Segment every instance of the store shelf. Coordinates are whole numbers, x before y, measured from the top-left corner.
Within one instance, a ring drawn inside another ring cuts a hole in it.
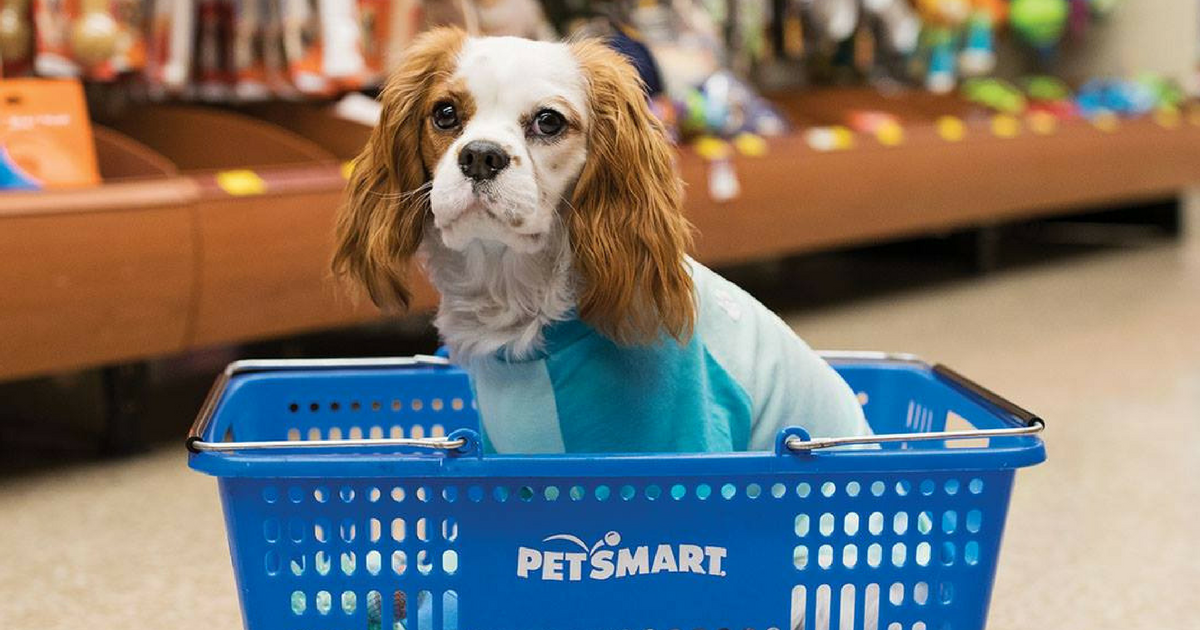
[[[345,164],[365,141],[368,128],[329,117],[324,108],[306,104],[277,104],[233,112],[190,107],[158,106],[136,109],[96,130],[96,145],[105,184],[93,189],[0,195],[0,336],[0,379],[48,373],[363,322],[380,317],[368,302],[355,303],[334,284],[328,271],[334,213],[343,196]],[[742,195],[722,204],[708,197],[709,164],[689,148],[681,151],[680,166],[688,187],[687,212],[699,231],[697,257],[708,263],[722,264],[983,225],[1171,195],[1200,180],[1200,118],[1128,121],[1103,130],[1085,121],[1066,122],[1042,136],[1018,120],[1016,137],[997,137],[991,116],[953,99],[915,93],[888,100],[863,90],[780,96],[777,100],[802,129],[795,134],[771,140],[765,157],[733,157]],[[814,150],[803,132],[806,127],[841,124],[848,109],[892,111],[903,123],[903,143],[887,147],[869,135],[854,135],[852,147],[834,151]],[[966,134],[953,143],[939,136],[936,121],[947,114],[963,119]],[[432,308],[437,296],[418,279],[416,309]]]

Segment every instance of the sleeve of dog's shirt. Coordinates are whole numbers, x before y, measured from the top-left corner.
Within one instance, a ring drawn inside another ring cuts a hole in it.
[[[830,437],[872,434],[856,396],[841,376],[803,341],[776,315],[742,289],[694,261],[690,261],[700,307],[697,331],[710,355],[739,383],[751,400],[754,415],[749,443],[749,450],[773,450],[779,430],[789,426],[800,426],[815,437]]]

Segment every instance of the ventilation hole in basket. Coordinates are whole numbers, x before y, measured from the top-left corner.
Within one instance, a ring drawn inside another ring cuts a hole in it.
[[[389,437],[393,439],[402,439],[404,436],[402,426],[395,425],[390,428],[389,433]]]
[[[482,501],[484,495],[484,491],[482,487],[478,486],[470,486],[467,493],[469,500],[473,502],[477,503]]]
[[[793,562],[796,569],[803,570],[807,568],[809,560],[809,551],[807,546],[803,545],[799,545],[794,548],[793,557]]]
[[[951,566],[955,563],[956,557],[956,547],[954,543],[949,541],[944,541],[941,545],[939,560],[943,566]]]
[[[364,562],[365,568],[370,575],[375,576],[379,574],[382,568],[382,562],[381,553],[377,550],[371,550],[365,555]]]
[[[299,441],[301,438],[301,434],[299,428],[289,428],[286,435],[286,439],[289,441]]]
[[[932,480],[927,479],[922,481],[919,487],[920,493],[925,496],[931,496],[936,489],[936,483]]]
[[[848,536],[855,536],[858,532],[860,523],[859,514],[851,512],[846,514],[844,518],[843,531]]]
[[[911,492],[911,482],[905,480],[901,480],[896,483],[895,488],[896,494],[901,497],[906,496]]]
[[[818,531],[823,536],[829,536],[833,533],[835,525],[835,516],[831,513],[824,513],[819,519]]]
[[[290,413],[297,413],[299,410],[299,404],[295,402],[292,402],[287,407]]]
[[[972,478],[968,485],[968,489],[971,494],[980,494],[983,492],[984,484],[983,480],[979,478]]]
[[[356,495],[355,491],[352,487],[346,486],[342,486],[339,491],[339,496],[342,501],[346,503],[349,503],[353,501]]]
[[[442,489],[442,499],[448,503],[453,503],[457,501],[458,497],[458,489],[454,486],[448,486]]]
[[[645,495],[647,499],[651,501],[655,501],[659,499],[662,494],[662,490],[660,486],[652,484],[646,487],[645,491]]]
[[[281,529],[279,520],[275,518],[267,518],[264,522],[263,526],[264,538],[268,543],[275,543],[280,537],[280,529]]]
[[[382,599],[380,591],[369,591],[366,598],[367,602],[367,626],[368,630],[382,630]]]
[[[459,530],[457,520],[451,517],[442,520],[442,539],[453,544],[457,539]]]
[[[597,501],[605,501],[610,498],[611,494],[611,490],[609,486],[605,485],[598,485],[594,490],[594,495]]]
[[[861,485],[856,481],[851,481],[846,484],[845,490],[847,495],[851,497],[856,497],[860,494],[861,490]]]
[[[885,518],[881,512],[872,512],[868,518],[868,530],[871,535],[880,535],[882,532]]]
[[[947,534],[953,534],[957,529],[958,520],[956,512],[951,510],[944,513],[942,520],[942,531]]]
[[[878,584],[873,583],[867,585],[864,590],[863,621],[862,630],[878,630],[879,620],[879,606],[880,588]]]
[[[405,490],[401,487],[393,487],[390,492],[390,495],[393,501],[398,503],[403,502],[406,496]]]
[[[871,484],[870,489],[871,494],[876,497],[879,497],[883,495],[886,489],[886,484],[882,481],[876,481]]]
[[[341,524],[339,530],[342,541],[349,543],[354,541],[357,535],[357,531],[356,524],[351,519],[345,519]]]
[[[897,622],[893,622],[888,625],[887,630],[903,630],[903,626]]]
[[[837,486],[832,482],[824,482],[821,486],[821,493],[824,497],[828,498],[833,496],[836,492]]]
[[[442,630],[458,630],[458,594],[454,591],[447,591],[443,593],[442,602],[443,619]]]
[[[695,493],[697,498],[701,500],[706,500],[711,497],[712,493],[712,488],[707,484],[699,484],[696,488]]]
[[[330,556],[325,550],[316,552],[314,556],[314,567],[317,573],[322,576],[328,575],[332,567],[332,561]]]
[[[320,404],[317,402],[314,402],[310,403],[309,408],[310,412],[318,412],[320,409]]]
[[[430,430],[430,436],[434,438],[441,438],[446,436],[446,429],[444,425],[440,424],[433,424]]]
[[[847,545],[843,548],[842,561],[844,567],[852,569],[858,564],[858,549],[856,545],[850,544],[852,545]]]
[[[372,401],[370,406],[372,411],[377,412],[381,410],[383,406],[381,402],[377,400]]]
[[[357,400],[351,402],[350,407],[351,411],[356,412],[361,411],[361,403]]]
[[[397,550],[392,553],[391,559],[392,571],[395,575],[400,576],[404,575],[407,570],[407,553],[401,550]]]
[[[906,533],[908,529],[908,515],[904,512],[899,512],[894,515],[893,522],[893,532],[897,535],[902,535]]]
[[[353,615],[357,609],[357,597],[355,593],[351,591],[344,591],[341,595],[341,610],[347,615]]]
[[[432,572],[432,565],[428,550],[420,550],[417,554],[417,569],[420,574],[426,576]]]
[[[791,615],[789,627],[794,630],[805,630],[806,624],[806,620],[805,616],[807,600],[807,588],[803,585],[797,585],[792,589],[791,604]]]
[[[389,406],[392,412],[398,412],[402,410],[402,401],[398,399],[392,399]],[[377,407],[375,410],[379,410]]]
[[[297,577],[301,576],[305,573],[307,563],[306,558],[302,553],[291,557],[289,561],[289,567],[293,575]]]
[[[291,595],[291,610],[296,615],[303,615],[307,608],[307,596],[301,591],[294,591]]]
[[[828,585],[822,585],[817,588],[814,614],[815,620],[815,630],[830,630],[831,592],[832,588]]]
[[[442,555],[442,571],[448,575],[453,575],[457,573],[459,560],[457,551],[453,550],[445,550]]]
[[[746,496],[750,499],[756,499],[760,497],[762,492],[760,484],[755,483],[750,483],[746,488]]]
[[[417,538],[422,542],[429,542],[430,538],[430,535],[428,523],[428,518],[422,517],[417,519],[415,526],[416,534]]]
[[[737,493],[737,489],[735,485],[728,483],[721,486],[721,495],[723,499],[729,500],[734,498]]]
[[[383,428],[378,425],[373,425],[368,430],[368,435],[370,439],[383,439]]]
[[[902,583],[897,582],[891,585],[889,593],[889,602],[894,606],[900,606],[904,603],[905,588]]]
[[[919,621],[912,624],[912,630],[926,630],[927,625],[923,622]]]
[[[340,403],[335,401],[330,403],[329,408],[331,412],[336,412],[340,411],[341,407]]]
[[[532,501],[535,493],[533,488],[529,486],[522,486],[518,491],[518,496],[522,502],[528,502]]]
[[[391,523],[391,536],[394,541],[401,542],[406,539],[406,523],[404,518],[394,518]]]
[[[445,407],[444,402],[441,398],[435,398],[430,401],[430,406],[433,411],[438,412],[442,411]]]
[[[860,405],[860,406],[864,406],[868,404],[869,400],[869,396],[867,392],[857,392],[856,397]]]
[[[317,441],[321,439],[321,433],[320,429],[316,427],[313,427],[308,430],[307,435],[307,441]]]
[[[314,537],[317,541],[323,543],[328,542],[329,534],[331,527],[330,523],[324,519],[316,519],[313,525]]]
[[[368,501],[374,503],[379,501],[382,495],[380,488],[372,486],[368,488],[366,493]]]
[[[288,536],[290,540],[296,543],[304,542],[305,534],[305,524],[299,519],[292,518],[288,522]]]
[[[931,545],[927,542],[921,542],[915,547],[914,558],[916,563],[920,566],[924,567],[929,565],[931,557]]]
[[[560,496],[560,489],[556,486],[547,486],[544,490],[543,495],[546,501],[550,502],[557,501]]]
[[[931,533],[934,528],[933,513],[929,511],[923,511],[918,514],[917,523],[917,529],[920,534],[927,535]]]
[[[337,427],[331,427],[328,431],[328,440],[342,440],[343,436],[341,428]]]
[[[493,491],[493,496],[496,501],[501,503],[506,502],[509,496],[509,492],[507,488],[502,486],[496,486]]]
[[[810,531],[810,517],[806,514],[800,514],[796,516],[795,525],[795,532],[798,537],[806,537]]]
[[[455,398],[451,400],[451,406],[452,410],[456,411],[460,411],[464,409],[464,403],[463,399],[459,398]]]
[[[805,482],[800,482],[797,486],[796,490],[797,494],[800,498],[807,498],[811,493],[811,485]]]
[[[395,591],[393,598],[393,620],[394,622],[393,629],[398,630],[406,627],[408,619],[408,610],[406,593],[402,591]]]
[[[977,533],[980,531],[982,523],[982,515],[981,511],[976,509],[968,512],[966,516],[965,525],[966,530],[971,533]]]
[[[855,601],[856,597],[855,586],[851,584],[844,584],[841,590],[840,605],[839,626],[840,630],[854,630],[855,618]]]
[[[357,555],[353,552],[342,552],[340,559],[340,568],[342,573],[347,576],[353,576],[357,570]]]
[[[416,439],[423,439],[425,436],[425,431],[423,425],[412,425],[409,429],[409,434],[411,438]]]
[[[818,565],[823,569],[827,569],[832,566],[834,553],[832,545],[823,545],[819,547],[818,554]]]
[[[780,483],[776,483],[771,486],[770,492],[773,498],[777,499],[781,499],[785,496],[787,492],[787,488],[784,484]]]
[[[315,500],[320,503],[324,503],[328,501],[330,494],[329,490],[324,487],[318,487],[314,489],[313,494]]]
[[[421,399],[414,399],[411,403],[410,408],[414,411],[422,411],[424,404]]]
[[[681,500],[685,498],[687,493],[687,487],[681,484],[676,484],[670,487],[669,494],[673,500]]]
[[[586,496],[586,492],[583,486],[576,485],[569,488],[569,496],[572,501],[582,501]]]
[[[907,546],[903,543],[896,543],[892,549],[892,564],[896,567],[902,567],[905,565],[907,556]]]
[[[880,566],[882,559],[882,549],[881,545],[877,543],[869,544],[867,551],[867,564],[874,569]]]
[[[417,619],[416,630],[434,630],[432,623],[433,605],[431,592],[426,590],[418,591],[417,598]]]
[[[351,426],[348,431],[348,438],[352,440],[361,440],[364,436],[362,427],[356,426]]]
[[[430,489],[426,486],[421,486],[416,489],[415,495],[418,500],[423,503],[428,503],[432,496]]]
[[[970,541],[965,544],[964,548],[963,557],[966,564],[974,566],[979,562],[980,554],[980,548],[978,542],[974,541]]]
[[[264,566],[266,574],[273,577],[279,573],[281,561],[279,553],[277,551],[271,550],[266,553],[264,560]]]
[[[952,603],[954,598],[954,587],[952,583],[948,582],[942,582],[939,586],[939,601],[944,605],[948,605]]]
[[[916,604],[922,606],[926,604],[928,600],[929,589],[927,582],[919,582],[914,585],[912,594],[913,600]]]

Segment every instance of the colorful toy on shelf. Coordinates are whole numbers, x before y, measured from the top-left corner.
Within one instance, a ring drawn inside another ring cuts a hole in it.
[[[927,89],[935,93],[944,94],[953,90],[958,83],[958,71],[957,48],[962,30],[970,15],[970,6],[968,0],[917,0],[916,6],[924,23],[922,34],[922,47],[925,51],[926,62],[925,75],[925,84]]]
[[[1024,112],[1028,105],[1025,95],[1015,86],[1003,80],[992,78],[974,78],[965,82],[962,91],[964,98],[971,102],[975,103],[1004,114],[1016,115]]]
[[[787,130],[786,120],[769,102],[727,70],[720,70],[708,78],[697,88],[688,91],[681,103],[679,121],[684,136],[713,135],[730,138],[746,132],[764,136],[778,136]]]
[[[1103,116],[1115,115],[1129,117],[1142,115],[1152,112],[1158,104],[1157,96],[1150,86],[1139,82],[1116,79],[1093,79],[1082,87],[1076,97],[1076,104],[1082,116],[1091,119]]]
[[[964,27],[963,48],[959,58],[962,75],[974,77],[990,74],[996,67],[995,34],[996,30],[1007,18],[1008,6],[1005,0],[972,0],[969,16]]]
[[[1067,0],[1012,0],[1010,7],[1010,24],[1014,32],[1045,59],[1052,58],[1067,29],[1070,7]]]
[[[1064,119],[1076,116],[1079,112],[1074,102],[1071,88],[1063,80],[1047,75],[1037,75],[1023,79],[1022,83],[1030,102],[1029,111],[1048,114],[1057,119]]]
[[[897,55],[908,56],[915,52],[918,46],[921,27],[921,19],[906,0],[861,0],[864,16],[877,24],[881,35],[880,42],[883,48]]]

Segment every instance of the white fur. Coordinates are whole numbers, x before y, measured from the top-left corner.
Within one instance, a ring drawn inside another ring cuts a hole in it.
[[[579,64],[567,45],[503,37],[469,39],[461,52],[453,78],[462,80],[473,98],[476,111],[434,169],[430,194],[433,225],[422,246],[429,275],[443,297],[435,323],[457,360],[501,352],[513,358],[524,357],[541,346],[541,330],[549,323],[569,318],[575,303],[569,239],[561,214],[569,209],[567,200],[586,160],[586,135],[577,131],[550,143],[528,138],[523,123],[545,106],[565,114],[568,105],[582,130],[589,124],[586,82]],[[457,165],[461,148],[476,139],[499,143],[513,161],[488,185],[474,187]]]

